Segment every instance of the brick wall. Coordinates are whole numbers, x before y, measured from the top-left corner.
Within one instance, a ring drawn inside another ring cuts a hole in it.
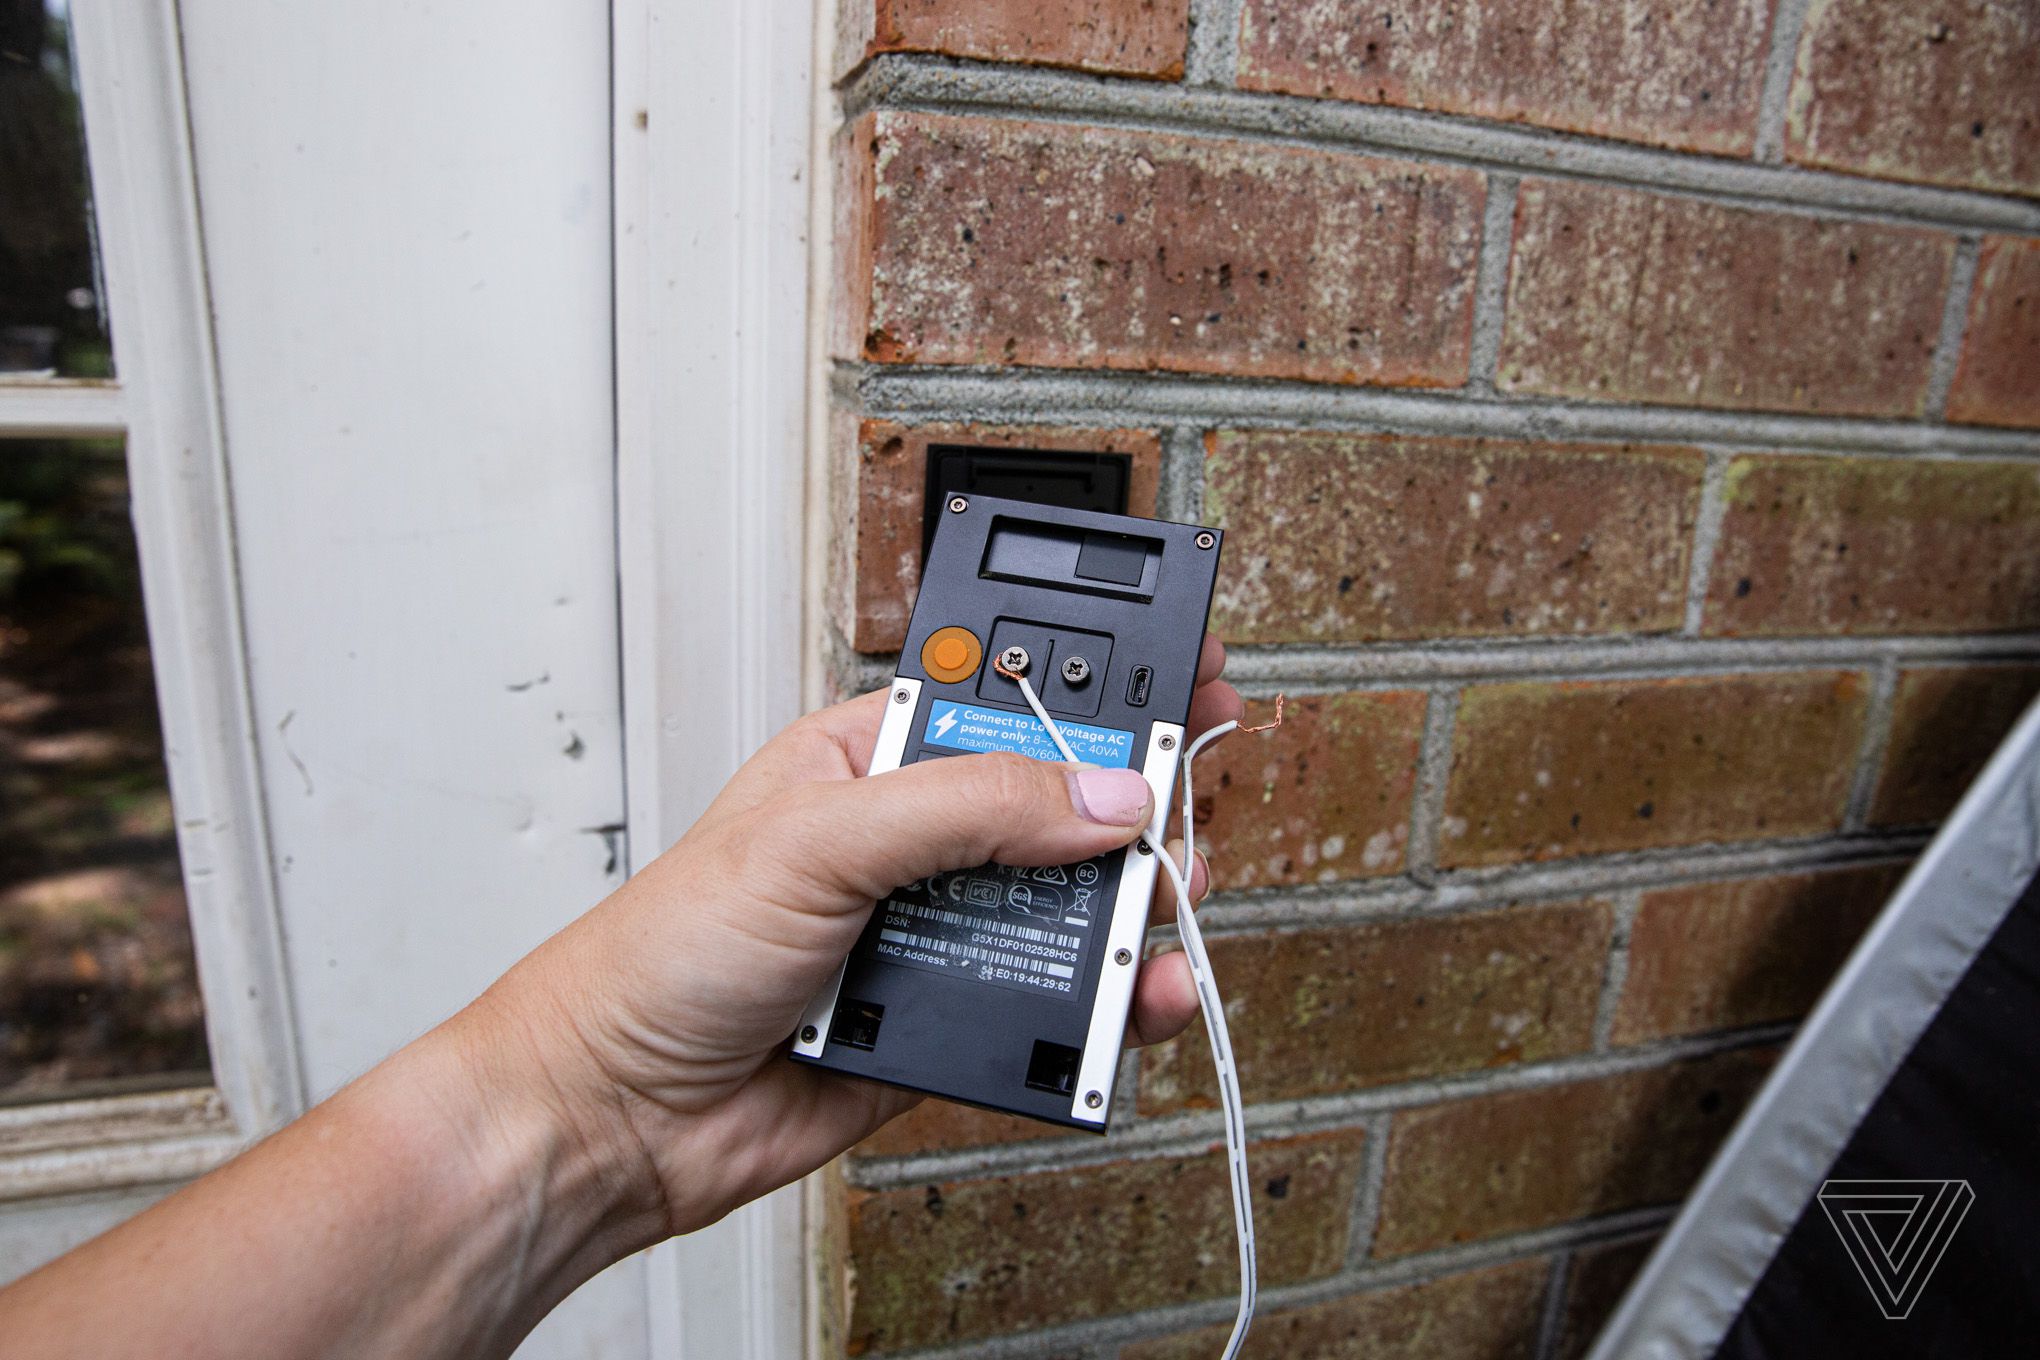
[[[2040,679],[2040,16],[2032,0],[1666,0],[1666,4],[1376,0],[840,0],[834,191],[834,680],[845,691],[883,682],[917,583],[921,457],[930,440],[1018,443],[1133,453],[1136,507],[1229,529],[1215,620],[1250,699],[1291,695],[1287,725],[1209,756],[1207,817],[1220,892],[1205,911],[1251,1107],[1265,1290],[1255,1356],[1549,1357],[1578,1355],[1785,1038]],[[1101,1141],[932,1103],[881,1133],[844,1165],[830,1344],[848,1353],[1167,1359],[1214,1355],[1232,1306],[1231,1234],[1207,1051],[1199,1034],[1128,1060],[1114,1134]]]

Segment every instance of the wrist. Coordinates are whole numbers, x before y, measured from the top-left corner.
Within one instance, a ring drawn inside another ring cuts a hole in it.
[[[506,980],[415,1045],[441,1094],[443,1115],[472,1195],[513,1218],[527,1258],[524,1287],[545,1293],[548,1307],[600,1269],[669,1235],[662,1191],[613,1091],[589,1066],[568,1018],[541,1013]]]

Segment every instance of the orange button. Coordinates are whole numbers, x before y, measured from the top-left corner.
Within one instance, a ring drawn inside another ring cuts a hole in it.
[[[977,671],[982,659],[982,646],[976,636],[967,629],[957,626],[948,626],[935,631],[924,643],[921,655],[922,665],[931,678],[944,683],[953,683],[966,679]]]

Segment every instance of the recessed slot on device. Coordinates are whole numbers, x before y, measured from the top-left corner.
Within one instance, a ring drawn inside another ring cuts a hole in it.
[[[881,1005],[847,997],[838,1003],[830,1036],[832,1042],[867,1051],[874,1051],[885,1008]]]
[[[1029,1088],[1059,1095],[1069,1095],[1074,1093],[1082,1052],[1076,1048],[1044,1040],[1038,1040],[1034,1043],[1025,1083]]]
[[[980,571],[982,578],[1130,599],[1152,600],[1158,579],[1163,546],[1160,539],[1001,516],[992,525]]]

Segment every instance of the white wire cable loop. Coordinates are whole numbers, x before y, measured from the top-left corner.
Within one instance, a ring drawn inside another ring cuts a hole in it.
[[[1182,783],[1183,860],[1179,866],[1148,831],[1140,836],[1167,872],[1175,892],[1177,926],[1191,970],[1214,1058],[1220,1092],[1239,1255],[1240,1299],[1234,1325],[1221,1360],[1235,1360],[1244,1344],[1256,1306],[1258,1284],[1253,1216],[1242,1099],[1225,1014],[1192,904],[1189,881],[1194,854],[1192,762],[1210,742],[1238,728],[1238,722],[1227,721],[1204,733],[1185,750],[1181,763]],[[1013,681],[1065,760],[1081,764],[1025,676],[995,660],[994,669]]]

